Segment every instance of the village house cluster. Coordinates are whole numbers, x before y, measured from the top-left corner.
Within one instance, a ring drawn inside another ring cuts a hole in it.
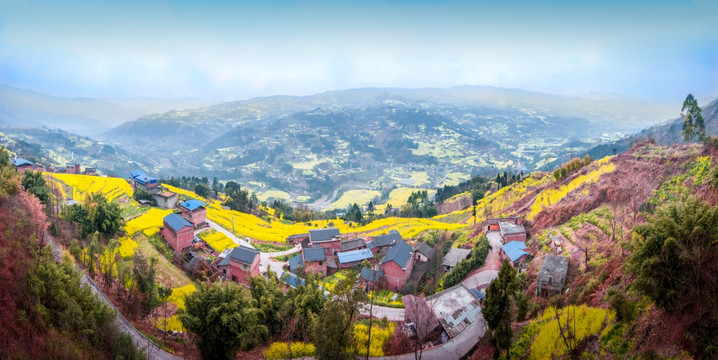
[[[392,291],[398,291],[405,286],[417,261],[427,262],[434,258],[434,250],[424,243],[420,243],[413,247],[404,241],[398,231],[392,230],[387,234],[366,238],[348,237],[342,238],[338,228],[313,229],[306,234],[293,235],[287,238],[287,242],[291,244],[301,244],[301,250],[299,254],[289,259],[289,270],[294,273],[310,272],[326,276],[334,273],[339,270],[353,268],[361,264],[365,261],[369,261],[370,267],[363,266],[360,273],[362,282],[366,285],[374,285],[378,288],[385,288]]]
[[[53,173],[80,174],[85,175],[98,176],[96,169],[91,167],[86,167],[83,172],[81,165],[78,163],[67,163],[64,167],[60,166],[57,167],[53,166],[46,167],[45,165],[38,163],[34,163],[28,160],[21,158],[14,158],[10,160],[18,173],[23,174],[27,171],[37,171]]]

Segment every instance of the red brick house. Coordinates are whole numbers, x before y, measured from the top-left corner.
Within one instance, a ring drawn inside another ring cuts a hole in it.
[[[500,229],[500,222],[507,222],[511,223],[515,225],[520,225],[521,223],[521,218],[516,216],[512,216],[514,217],[498,218],[488,218],[486,221],[487,231],[499,231]]]
[[[519,241],[526,242],[526,231],[522,224],[513,222],[503,221],[499,223],[500,232],[504,243],[507,243],[513,241]]]
[[[167,242],[176,252],[180,252],[186,248],[190,247],[194,238],[194,228],[190,223],[178,214],[168,214],[163,220],[164,225],[160,230],[161,234]]]
[[[200,227],[206,224],[206,210],[205,206],[208,205],[203,202],[198,200],[193,199],[185,201],[180,204],[181,216],[189,222],[196,228]]]
[[[226,278],[239,283],[249,286],[251,278],[259,274],[260,270],[259,266],[260,262],[260,254],[258,250],[244,246],[237,246],[217,265],[221,273]]]
[[[66,164],[66,173],[69,174],[81,174],[81,169],[80,164],[77,164],[70,163]]]
[[[311,272],[319,274],[319,273],[326,277],[327,273],[327,258],[325,253],[325,249],[321,247],[316,247],[312,248],[307,248],[302,250],[302,261],[305,273]]]
[[[384,278],[386,282],[388,289],[395,292],[404,287],[413,269],[414,262],[413,251],[412,247],[403,241],[398,241],[393,245],[386,255],[381,261],[380,266],[384,273]]]
[[[327,228],[323,229],[317,229],[309,230],[310,246],[312,247],[321,246],[325,251],[326,256],[334,256],[336,253],[341,251],[341,240],[339,236],[340,234],[338,228]]]
[[[32,170],[35,164],[25,159],[20,158],[16,158],[11,161],[12,165],[14,165],[15,168],[18,173],[23,174],[28,170]]]

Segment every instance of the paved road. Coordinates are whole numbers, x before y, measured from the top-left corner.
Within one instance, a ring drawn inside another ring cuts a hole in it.
[[[296,246],[289,250],[284,251],[280,252],[260,252],[260,270],[262,273],[266,273],[266,269],[269,264],[270,269],[278,275],[276,276],[281,276],[283,271],[283,267],[287,262],[276,261],[270,258],[271,257],[286,255],[290,255],[301,251],[301,244],[297,244]]]
[[[389,320],[394,321],[405,321],[405,309],[401,308],[393,308],[374,305],[372,309],[372,315],[376,318],[381,319],[385,317]],[[369,306],[367,305],[359,312],[363,315],[369,315]]]
[[[146,352],[148,359],[169,360],[176,360],[181,358],[163,350],[156,344],[147,338],[130,323],[124,317],[109,299],[101,290],[93,280],[82,270],[78,268],[83,274],[82,283],[89,287],[94,294],[116,312],[117,315],[114,321],[119,330],[131,336],[136,345]],[[46,231],[44,238],[44,242],[50,245],[56,261],[61,261],[62,253],[60,246],[54,240]]]

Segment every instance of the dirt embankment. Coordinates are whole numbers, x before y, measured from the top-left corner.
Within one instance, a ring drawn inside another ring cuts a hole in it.
[[[446,214],[456,211],[465,209],[471,206],[471,195],[468,194],[466,195],[450,199],[442,203],[436,204],[437,210],[439,215]]]

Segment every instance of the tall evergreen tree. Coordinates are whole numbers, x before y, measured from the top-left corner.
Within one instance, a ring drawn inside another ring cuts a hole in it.
[[[491,331],[496,342],[497,350],[505,349],[508,357],[511,343],[512,333],[511,325],[512,311],[512,300],[519,289],[519,283],[516,270],[510,265],[509,261],[505,259],[499,272],[498,277],[491,282],[486,292],[486,296],[485,305],[482,310],[488,326]]]
[[[692,140],[695,135],[699,141],[703,141],[705,138],[705,123],[701,113],[702,111],[698,105],[697,101],[692,94],[688,94],[683,104],[681,111],[681,116],[683,119],[683,125],[681,133],[684,135],[684,141],[688,142]]]

